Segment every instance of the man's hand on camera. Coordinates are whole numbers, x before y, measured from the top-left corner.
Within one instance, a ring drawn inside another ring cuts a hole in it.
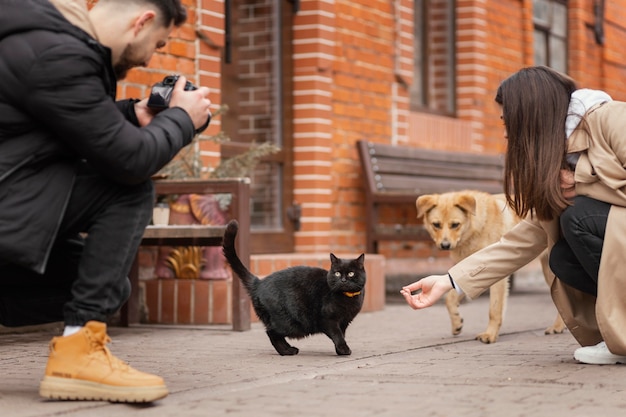
[[[139,126],[142,127],[147,126],[152,120],[154,116],[154,111],[147,107],[148,100],[147,98],[137,102],[134,106],[135,114],[139,123]]]
[[[188,113],[192,120],[195,128],[198,129],[204,125],[210,115],[210,108],[211,102],[208,97],[210,90],[206,87],[200,87],[195,90],[184,91],[186,80],[185,76],[180,76],[175,85],[172,94],[170,102],[170,107],[179,107],[183,109]]]

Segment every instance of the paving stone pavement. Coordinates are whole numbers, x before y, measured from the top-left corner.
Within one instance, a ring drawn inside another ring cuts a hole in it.
[[[473,339],[487,324],[488,296],[461,305],[465,326],[461,336],[451,336],[448,316],[443,303],[422,311],[414,311],[393,296],[383,311],[360,314],[347,330],[347,340],[354,353],[348,357],[336,357],[331,340],[320,334],[293,343],[301,352],[295,357],[281,357],[272,348],[261,325],[256,322],[249,332],[233,332],[224,326],[143,326],[108,329],[112,338],[111,351],[137,368],[164,376],[171,393],[167,398],[146,406],[138,406],[100,402],[57,402],[40,399],[37,391],[46,361],[48,340],[58,332],[51,327],[17,334],[0,334],[0,417],[103,416],[172,416],[176,417],[199,416],[306,416],[464,416],[531,416],[535,417],[622,416],[626,414],[626,366],[596,366],[579,364],[571,356],[577,345],[570,333],[545,336],[542,331],[554,321],[555,311],[544,283],[530,282],[525,285],[517,284],[509,299],[508,307],[500,338],[496,344],[486,345]]]

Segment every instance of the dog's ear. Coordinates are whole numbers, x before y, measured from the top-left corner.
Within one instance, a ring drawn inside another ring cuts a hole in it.
[[[476,199],[472,194],[468,194],[460,193],[455,204],[457,206],[462,210],[471,214],[474,215],[476,214]]]
[[[416,202],[417,214],[418,219],[425,215],[427,212],[437,205],[438,197],[434,195],[423,195],[417,198]]]

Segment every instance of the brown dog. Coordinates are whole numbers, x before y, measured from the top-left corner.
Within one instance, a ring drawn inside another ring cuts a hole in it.
[[[482,192],[468,190],[464,191],[420,196],[416,202],[418,218],[424,217],[424,226],[440,250],[450,250],[452,260],[456,263],[486,246],[499,240],[501,236],[519,222],[520,220],[508,206],[504,194],[494,195]],[[487,328],[484,332],[477,335],[476,339],[484,343],[495,343],[503,320],[508,294],[509,278],[507,277],[490,287],[490,299],[489,320]],[[445,303],[451,319],[453,335],[461,334],[463,325],[463,320],[459,312],[459,305],[462,298],[454,289],[446,295]],[[558,313],[554,325],[545,330],[545,334],[562,333],[565,326]],[[551,284],[550,280],[553,275],[548,272],[547,251],[540,257],[546,283]]]

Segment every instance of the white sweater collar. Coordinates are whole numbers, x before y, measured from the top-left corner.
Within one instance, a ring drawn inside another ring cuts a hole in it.
[[[612,100],[611,96],[604,92],[599,90],[585,89],[579,89],[572,93],[568,109],[568,113],[565,124],[566,137],[569,138],[580,122],[587,111],[595,105]]]

